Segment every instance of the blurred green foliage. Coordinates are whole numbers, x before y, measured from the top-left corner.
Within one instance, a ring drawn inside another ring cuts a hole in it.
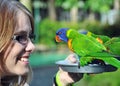
[[[80,1],[76,0],[55,0],[55,4],[57,7],[61,7],[65,9],[65,10],[69,10],[73,7],[76,6],[77,7],[81,7],[80,4],[81,6]]]
[[[99,21],[95,21],[91,22],[87,20],[86,20],[83,22],[76,23],[72,22],[58,21],[52,21],[48,19],[45,19],[41,21],[39,25],[39,43],[41,44],[45,44],[50,46],[54,46],[55,44],[55,34],[57,30],[57,29],[62,28],[70,28],[78,30],[85,29],[93,32],[97,34],[102,34],[103,32],[102,33],[103,29],[103,27],[104,26],[100,25]]]
[[[119,79],[120,75],[119,72],[120,74],[120,69],[116,70],[118,71],[105,73],[90,75],[84,75],[84,78],[82,79],[78,82],[73,85],[75,86],[120,86],[120,80]]]
[[[94,12],[106,13],[107,12],[110,10],[110,6],[114,5],[113,4],[113,1],[115,0],[96,0],[98,1],[94,0],[86,0],[84,8],[87,9],[89,9]]]
[[[84,10],[88,10],[89,9],[94,12],[106,13],[106,12],[110,10],[110,6],[112,6],[114,1],[115,0],[96,0],[98,1],[94,0],[55,0],[55,5],[59,7],[61,7],[67,10],[69,10],[73,7],[83,8]]]

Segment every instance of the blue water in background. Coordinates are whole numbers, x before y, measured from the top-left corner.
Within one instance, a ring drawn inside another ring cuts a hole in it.
[[[30,86],[53,86],[53,78],[58,70],[58,66],[53,65],[51,66],[47,65],[49,66],[44,66],[36,68],[33,68],[33,78],[31,83]]]
[[[54,65],[56,61],[63,60],[68,56],[67,52],[66,54],[64,53],[50,52],[46,52],[38,53],[37,52],[33,53],[30,57],[30,63],[32,67],[36,67],[48,65]]]
[[[50,52],[46,52],[38,53],[40,52],[36,52],[32,54],[30,58],[30,65],[32,66],[33,72],[33,79],[30,85],[31,86],[52,86],[53,82],[53,78],[56,73],[58,70],[58,65],[55,64],[56,61],[63,60],[68,56],[68,53],[64,54],[66,53],[62,54],[64,53]]]

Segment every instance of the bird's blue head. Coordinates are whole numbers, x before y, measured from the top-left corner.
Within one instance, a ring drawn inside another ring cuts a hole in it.
[[[59,42],[63,41],[68,42],[68,39],[66,35],[68,33],[66,33],[68,29],[69,28],[60,28],[60,29],[56,31],[56,41]]]

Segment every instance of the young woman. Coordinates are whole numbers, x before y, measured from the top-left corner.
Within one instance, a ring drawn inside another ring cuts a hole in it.
[[[31,82],[32,72],[31,68],[29,64],[29,60],[30,54],[34,51],[35,47],[32,42],[32,38],[34,37],[33,32],[33,18],[30,12],[19,2],[11,0],[0,0],[0,86],[29,86],[30,80]],[[57,73],[57,83],[55,78],[55,80],[56,86],[60,86],[59,83],[63,84],[61,85],[64,86],[65,86],[75,81],[73,77],[75,75],[71,74],[70,74],[61,70]],[[66,78],[64,77],[63,79],[63,77],[65,74]],[[72,77],[69,75],[73,75]],[[76,76],[75,77],[76,79]]]
[[[31,41],[31,40],[33,33],[33,18],[29,11],[21,4],[19,2],[7,0],[0,0],[0,84],[1,84],[0,86],[22,86],[27,85],[30,81],[32,74],[31,67],[30,69],[29,62],[29,57],[31,53],[32,53],[35,48],[35,47]]]

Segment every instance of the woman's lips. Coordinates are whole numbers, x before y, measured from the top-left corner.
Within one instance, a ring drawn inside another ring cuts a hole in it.
[[[29,56],[22,56],[24,57],[20,57],[19,60],[20,61],[25,63],[26,64],[30,63],[29,62]]]

